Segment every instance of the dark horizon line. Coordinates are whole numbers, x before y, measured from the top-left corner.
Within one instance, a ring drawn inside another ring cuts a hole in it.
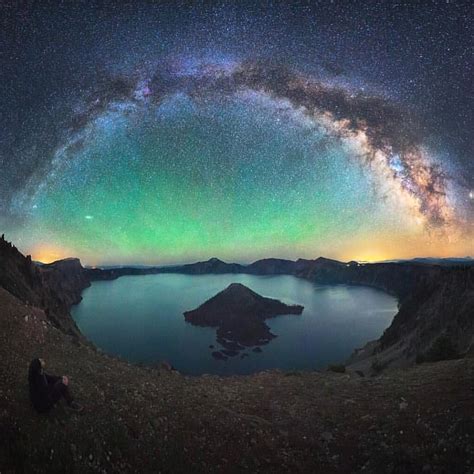
[[[335,261],[341,263],[355,262],[364,264],[371,263],[396,263],[418,261],[422,260],[451,261],[473,261],[474,257],[468,256],[459,257],[455,256],[449,257],[436,257],[432,256],[428,257],[398,258],[383,260],[371,261],[350,259],[352,260],[343,261],[326,257],[321,256],[314,258],[299,258],[292,260],[288,258],[270,257],[266,257],[258,259],[249,263],[243,263],[235,261],[228,262],[217,257],[211,257],[206,260],[200,260],[189,262],[180,263],[160,264],[123,263],[109,264],[85,265],[84,268],[161,268],[176,267],[208,262],[216,260],[228,265],[237,264],[243,266],[249,266],[257,262],[265,260],[276,260],[294,262],[301,260],[314,260],[322,259]],[[81,259],[78,257],[64,257],[66,258],[56,260],[52,262],[47,263],[36,260],[34,262],[44,265],[48,265],[60,261],[71,259]]]

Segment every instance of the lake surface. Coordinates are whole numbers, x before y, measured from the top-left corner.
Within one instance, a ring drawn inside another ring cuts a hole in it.
[[[205,275],[159,274],[139,276],[125,276],[113,281],[97,281],[83,292],[83,301],[72,309],[72,315],[84,335],[106,352],[120,356],[130,361],[151,364],[166,360],[182,373],[195,375],[206,373],[226,375],[251,373],[271,368],[291,369],[321,369],[332,363],[343,362],[354,350],[370,340],[378,338],[389,325],[397,311],[397,301],[392,296],[372,288],[340,285],[334,286],[322,286],[291,276],[258,276],[241,274]],[[249,357],[242,359],[238,356],[225,361],[215,360],[210,354],[220,346],[216,343],[215,328],[197,327],[185,322],[183,312],[195,308],[233,282],[242,283],[263,296],[276,298],[286,303],[300,304],[306,307],[301,315],[280,316],[266,321],[274,334],[278,335],[257,354],[248,349]],[[216,349],[210,349],[208,345],[214,345]]]

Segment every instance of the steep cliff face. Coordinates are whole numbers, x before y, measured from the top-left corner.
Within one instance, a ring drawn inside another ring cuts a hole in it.
[[[396,296],[401,300],[419,286],[424,286],[441,274],[441,268],[436,266],[409,264],[386,263],[362,264],[355,262],[344,263],[321,258],[312,262],[295,273],[299,276],[321,284],[349,284],[369,286],[380,289]]]
[[[81,291],[91,284],[78,259],[68,259],[40,266],[31,261],[31,257],[22,255],[15,246],[5,240],[3,235],[0,239],[0,286],[26,304],[32,306],[43,309],[47,317],[58,327],[66,333],[76,336],[81,336],[78,329],[69,313],[71,305],[77,303],[81,300]]]
[[[444,268],[440,267],[435,271],[431,272],[430,277],[416,282],[411,292],[406,295],[401,304],[400,309],[392,323],[379,340],[377,349],[382,353],[397,345],[403,348],[403,355],[408,361],[412,361],[417,357],[427,352],[441,335],[449,340],[456,352],[461,354],[472,350],[474,342],[474,267]]]
[[[40,295],[43,284],[40,270],[31,260],[31,258],[23,256],[11,243],[6,241],[2,235],[0,239],[0,285],[23,302],[34,305],[38,305],[42,304],[42,295]]]
[[[326,284],[330,283],[364,285],[380,289],[396,296],[399,301],[399,310],[392,323],[379,340],[370,343],[355,353],[351,361],[364,367],[368,364],[376,364],[381,368],[392,365],[409,365],[429,350],[440,336],[447,337],[459,355],[472,350],[474,333],[474,266],[447,267],[408,263],[360,264],[356,263],[342,264],[338,262],[316,262],[297,275],[318,283]]]
[[[84,288],[88,287],[90,283],[89,279],[81,264],[79,259],[75,258],[67,258],[69,259],[60,260],[40,267],[44,282],[57,293],[68,307],[81,301],[81,294]]]

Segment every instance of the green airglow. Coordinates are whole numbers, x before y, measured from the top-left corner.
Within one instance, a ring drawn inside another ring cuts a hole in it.
[[[169,99],[159,107],[132,111],[127,114],[110,112],[92,124],[81,147],[59,166],[36,197],[31,217],[31,235],[24,238],[26,244],[47,236],[52,245],[66,248],[87,263],[170,263],[217,256],[228,260],[243,261],[277,254],[315,256],[323,248],[352,237],[379,228],[381,220],[389,227],[396,227],[383,201],[374,196],[371,176],[351,155],[352,151],[339,141],[329,138],[314,125],[301,124],[290,114],[274,114],[265,106],[250,104],[238,99],[197,104],[187,97],[179,95]]]

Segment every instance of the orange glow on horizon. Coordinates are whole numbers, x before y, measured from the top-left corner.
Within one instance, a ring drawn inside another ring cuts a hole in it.
[[[236,255],[231,252],[223,252],[216,249],[216,253],[211,255],[206,252],[161,256],[149,251],[133,257],[111,248],[110,252],[100,253],[99,249],[89,248],[85,251],[78,248],[73,248],[46,242],[40,243],[29,249],[25,248],[24,254],[31,254],[33,260],[48,263],[69,257],[79,258],[83,265],[93,266],[110,265],[132,265],[136,264],[155,265],[177,265],[207,260],[212,257],[217,257],[227,262],[250,263],[263,258],[279,258],[295,260],[299,258],[315,259],[319,257],[331,258],[344,262],[352,261],[365,262],[375,262],[422,257],[447,258],[474,256],[474,239],[467,238],[461,239],[443,239],[434,234],[434,239],[424,232],[414,233],[408,232],[398,235],[385,231],[368,236],[356,235],[348,242],[333,242],[316,246],[312,243],[306,242],[302,245],[284,246],[263,252],[249,252],[245,257]]]
[[[70,256],[66,250],[56,247],[45,245],[41,245],[31,250],[31,254],[32,260],[38,261],[42,263],[49,263],[66,258]]]
[[[336,259],[343,261],[355,260],[353,261],[377,262],[389,260],[408,259],[421,257],[450,258],[472,256],[474,255],[474,241],[467,240],[450,242],[448,239],[440,240],[430,240],[425,234],[417,235],[408,235],[410,234],[396,236],[383,234],[364,239],[360,238],[356,239],[348,245],[338,251]]]

